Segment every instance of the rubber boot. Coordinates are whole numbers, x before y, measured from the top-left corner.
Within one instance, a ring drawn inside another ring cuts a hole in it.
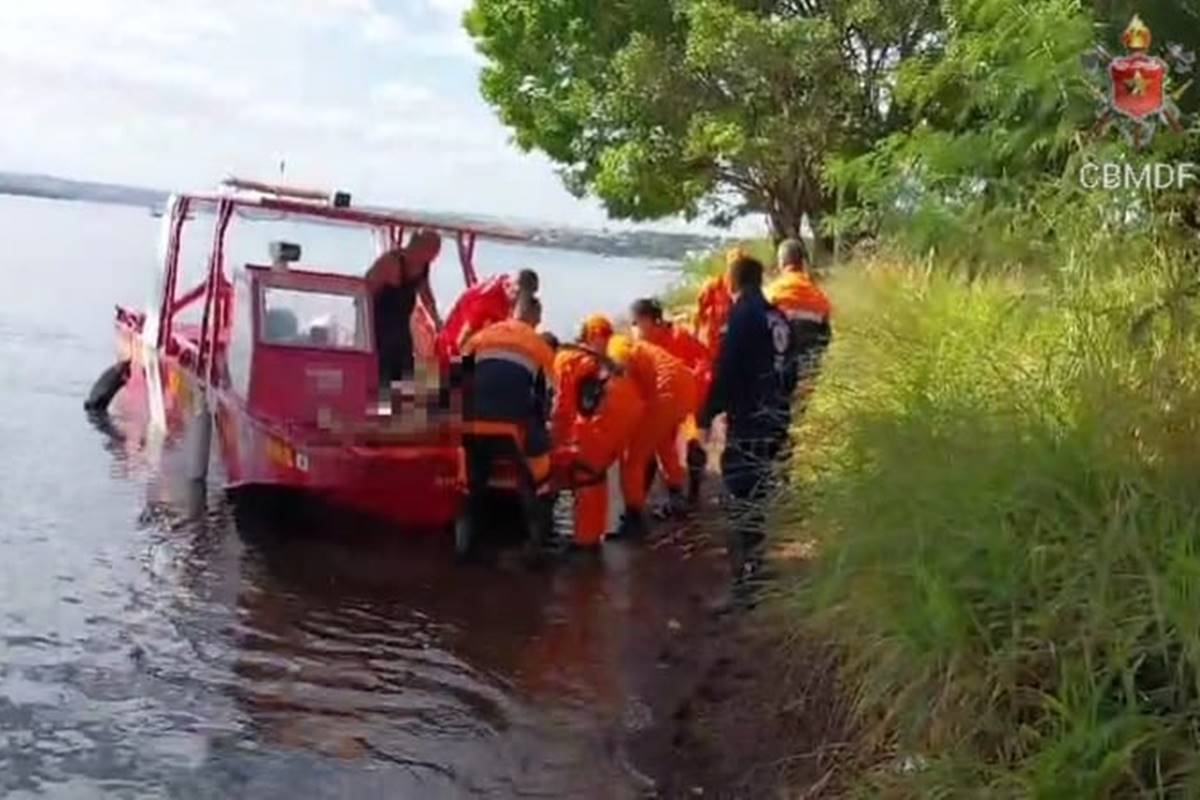
[[[687,516],[690,510],[690,504],[681,489],[669,489],[667,505],[667,513],[671,518],[679,519]]]
[[[642,510],[637,508],[628,507],[623,515],[616,531],[609,535],[611,539],[638,540],[645,538],[647,530]]]
[[[693,508],[699,506],[701,489],[704,475],[707,467],[707,454],[702,445],[697,441],[689,441],[687,445],[688,489],[687,503]]]

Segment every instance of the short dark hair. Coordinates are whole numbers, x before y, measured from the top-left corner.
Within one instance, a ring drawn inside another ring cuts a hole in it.
[[[763,264],[756,259],[749,257],[743,257],[736,260],[729,268],[729,275],[731,287],[734,291],[740,291],[752,287],[761,287],[763,279],[764,269]]]
[[[656,322],[661,322],[663,318],[663,310],[661,305],[655,298],[640,298],[633,303],[630,308],[632,318],[649,317]]]
[[[538,321],[531,323],[536,325],[541,320],[542,314],[542,304],[534,295],[525,295],[519,298],[515,306],[513,316],[524,321],[531,321],[531,318]]]
[[[560,347],[560,341],[554,333],[547,331],[541,334],[541,338],[554,350],[558,350]]]
[[[536,271],[529,269],[521,269],[517,275],[517,284],[519,289],[530,294],[536,294],[539,289],[539,277]]]

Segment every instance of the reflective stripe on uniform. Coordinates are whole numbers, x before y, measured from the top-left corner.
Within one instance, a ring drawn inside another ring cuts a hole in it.
[[[799,309],[789,310],[780,308],[789,320],[796,321],[804,321],[816,323],[822,323],[826,322],[826,316],[821,313],[805,309]]]
[[[505,361],[521,367],[535,377],[538,373],[539,369],[536,363],[526,355],[515,351],[494,349],[475,352],[476,364],[489,360]]]

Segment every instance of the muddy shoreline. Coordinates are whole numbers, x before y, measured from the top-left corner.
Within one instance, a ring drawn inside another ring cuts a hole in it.
[[[682,550],[682,558],[702,560],[714,578],[692,583],[662,630],[647,632],[648,641],[632,645],[633,651],[653,650],[653,669],[642,667],[645,685],[636,687],[651,709],[653,723],[640,731],[627,731],[625,744],[632,769],[645,778],[645,797],[788,798],[829,797],[843,785],[857,753],[848,705],[836,683],[835,655],[819,642],[798,640],[770,595],[753,612],[717,615],[709,607],[714,596],[705,591],[725,581],[723,534],[717,509],[705,510],[702,523],[685,523],[646,546]],[[798,578],[803,562],[781,563],[780,585]]]

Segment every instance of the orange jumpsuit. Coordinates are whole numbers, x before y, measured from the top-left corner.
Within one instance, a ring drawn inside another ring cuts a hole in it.
[[[631,379],[620,374],[607,377],[598,407],[590,414],[582,413],[579,407],[579,389],[584,380],[600,378],[602,370],[597,358],[585,352],[563,347],[556,355],[554,365],[558,390],[553,411],[551,424],[552,438],[556,446],[572,444],[577,448],[580,462],[590,470],[602,474],[627,450],[643,417],[644,405],[642,398]],[[606,482],[578,488],[575,493],[575,540],[577,544],[587,546],[599,543],[604,534],[608,515],[608,491]]]
[[[679,325],[665,324],[652,327],[644,340],[665,350],[685,364],[696,379],[696,406],[691,409],[683,424],[686,441],[699,441],[698,429],[695,422],[695,418],[706,398],[711,381],[713,362],[709,349],[696,337]]]
[[[723,331],[733,303],[727,272],[708,278],[701,287],[697,299],[697,308],[694,319],[694,326],[698,337],[709,350],[710,359],[714,364],[718,356]]]
[[[626,506],[634,511],[644,509],[646,499],[646,470],[652,459],[657,457],[662,467],[668,487],[673,490],[682,490],[686,477],[676,445],[676,434],[680,425],[696,404],[697,391],[695,378],[685,364],[661,348],[644,341],[635,341],[623,336],[613,336],[609,342],[609,357],[624,367],[646,406],[645,413],[622,460],[621,471],[622,489]]]

